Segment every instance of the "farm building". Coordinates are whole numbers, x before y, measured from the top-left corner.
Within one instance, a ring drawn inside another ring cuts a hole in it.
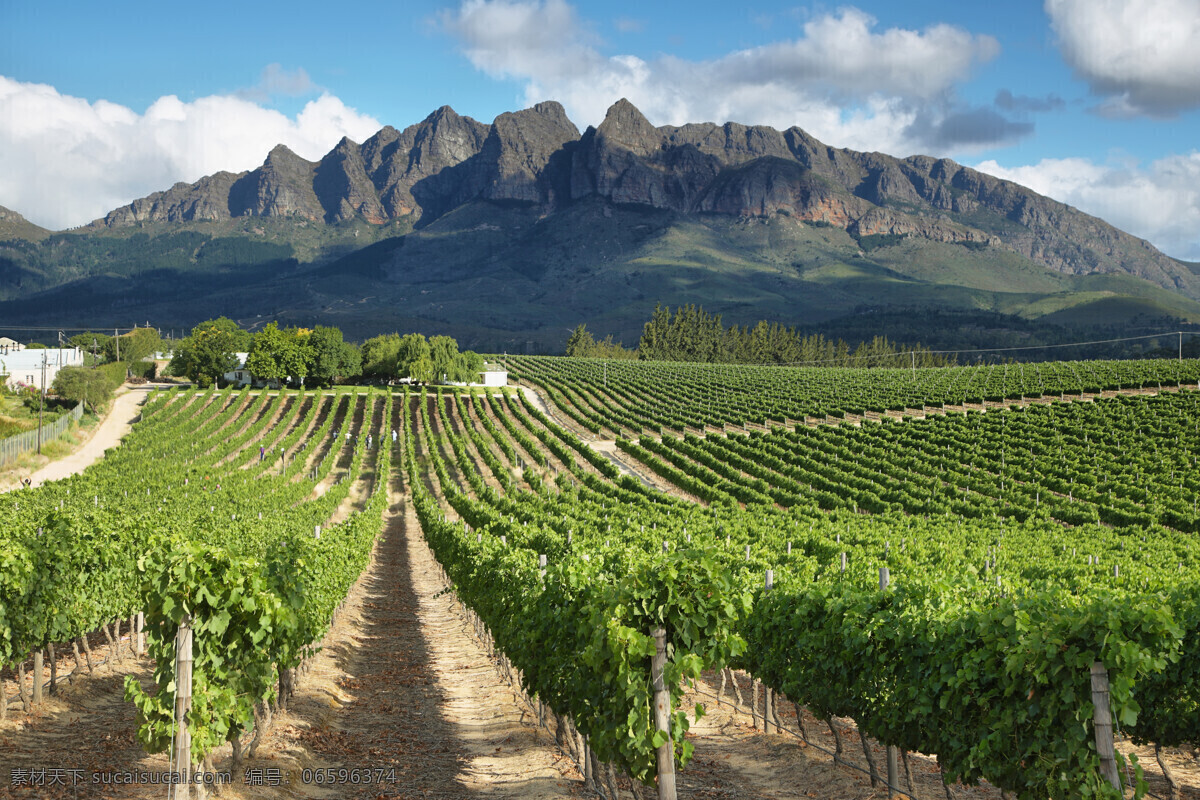
[[[485,369],[481,373],[481,377],[482,381],[480,385],[491,387],[501,387],[507,385],[507,371],[500,366],[496,365],[485,365]]]
[[[9,388],[16,389],[27,386],[49,389],[60,368],[68,366],[82,366],[84,362],[84,352],[77,348],[29,349],[24,348],[0,354],[0,374]],[[43,388],[43,358],[45,358],[45,371]]]

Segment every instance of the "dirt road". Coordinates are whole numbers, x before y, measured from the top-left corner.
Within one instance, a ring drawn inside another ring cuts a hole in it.
[[[30,477],[32,486],[36,487],[48,481],[58,480],[83,470],[103,457],[106,450],[117,445],[128,432],[140,415],[140,407],[152,391],[159,387],[146,385],[129,388],[115,398],[111,409],[89,440],[75,452],[36,471]]]

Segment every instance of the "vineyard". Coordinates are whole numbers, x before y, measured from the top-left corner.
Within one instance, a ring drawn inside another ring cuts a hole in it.
[[[805,716],[828,728],[843,760],[843,719],[858,726],[869,771],[882,778],[865,741],[868,735],[894,752],[934,755],[946,782],[989,783],[1019,798],[1115,797],[1113,765],[1136,795],[1147,791],[1140,762],[1106,754],[1097,732],[1108,713],[1121,736],[1156,750],[1200,742],[1200,511],[1200,391],[1200,362],[1081,362],[908,370],[784,369],[520,357],[511,359],[510,374],[551,402],[544,406],[527,392],[476,393],[438,390],[326,392],[170,391],[151,396],[133,433],[100,463],[66,480],[0,497],[0,667],[13,667],[23,711],[36,703],[42,654],[69,651],[82,671],[90,634],[145,636],[158,690],[126,681],[147,752],[175,747],[182,641],[191,638],[187,759],[210,770],[219,748],[240,764],[287,702],[372,554],[386,513],[388,485],[398,486],[474,629],[593,787],[607,797],[648,796],[668,762],[686,774],[701,708],[682,702],[701,678],[738,697],[750,675],[756,725],[778,730],[782,701],[794,704],[796,733],[808,740]],[[613,458],[588,444],[608,433],[616,439]],[[1094,703],[1097,664],[1107,684],[1108,703]]]
[[[936,369],[788,368],[709,364],[681,364],[507,356],[511,376],[537,386],[582,429],[598,435],[604,432],[639,434],[693,428],[792,423],[894,413],[918,413],[921,409],[997,405],[1022,400],[1079,398],[1114,390],[1187,386],[1200,387],[1200,361],[1110,361],[968,366]]]

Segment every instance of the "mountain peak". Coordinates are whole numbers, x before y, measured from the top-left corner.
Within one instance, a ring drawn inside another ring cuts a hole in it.
[[[576,127],[570,121],[562,104],[557,101],[544,101],[536,104],[527,110],[560,123],[565,121],[572,127]]]
[[[461,119],[461,117],[450,105],[443,105],[438,108],[429,114],[424,121],[436,124],[444,120],[453,121]]]
[[[273,147],[264,162],[264,166],[269,165],[283,165],[302,164],[308,165],[312,164],[298,155],[284,144],[280,143]]]
[[[0,205],[0,241],[11,239],[23,239],[31,241],[39,241],[49,235],[50,231],[28,221],[20,214]]]
[[[623,97],[607,109],[604,121],[599,125],[598,131],[621,131],[644,132],[655,131],[655,128],[636,106]]]
[[[640,111],[626,99],[622,98],[608,109],[604,120],[596,130],[597,139],[612,143],[639,154],[645,155],[657,150],[662,138],[659,132]]]

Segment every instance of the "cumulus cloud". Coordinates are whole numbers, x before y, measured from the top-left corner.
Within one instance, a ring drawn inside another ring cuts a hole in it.
[[[639,33],[644,32],[646,25],[644,20],[625,17],[619,17],[613,23],[618,32],[625,33]]]
[[[271,63],[264,68],[256,85],[238,92],[236,96],[255,102],[264,103],[274,96],[280,95],[294,97],[321,92],[321,88],[312,81],[306,70],[301,67],[289,71],[278,63]]]
[[[988,143],[979,135],[984,129],[952,115],[964,113],[981,119],[982,112],[959,108],[953,89],[976,65],[993,59],[1000,50],[995,39],[941,23],[919,31],[896,28],[879,30],[873,17],[851,6],[805,20],[797,38],[733,52],[712,60],[691,61],[664,55],[649,61],[634,55],[603,55],[566,0],[465,0],[456,10],[442,13],[441,28],[457,38],[467,59],[490,76],[524,82],[524,102],[559,99],[578,123],[598,124],[613,101],[626,96],[656,124],[733,120],[785,128],[797,124],[830,144],[908,153],[931,147],[968,150]],[[1005,141],[1023,134],[1027,128],[1003,123],[993,110],[989,129]],[[967,138],[953,139],[958,130]]]
[[[1123,230],[1150,241],[1170,256],[1187,260],[1200,260],[1200,151],[1170,156],[1144,166],[1135,162],[1098,164],[1083,158],[1046,159],[1032,165],[1005,168],[992,160],[977,164],[977,170],[1020,183],[1041,193],[1103,219]]]
[[[1065,60],[1096,94],[1105,98],[1097,109],[1100,113],[1112,116],[1146,115],[1154,117],[1171,117],[1184,110],[1200,107],[1200,27],[1200,5],[1193,0],[1046,0],[1045,7]]]
[[[967,110],[952,112],[935,120],[921,120],[910,128],[909,135],[930,143],[939,151],[970,146],[991,147],[1012,142],[1031,134],[1034,130],[1031,123],[1010,121],[992,109],[986,108],[975,108]]]
[[[33,222],[54,229],[83,224],[141,196],[221,170],[237,172],[258,166],[272,147],[281,142],[306,159],[317,160],[345,136],[360,142],[381,128],[380,122],[347,106],[338,98],[326,93],[308,102],[294,118],[237,96],[211,96],[185,102],[174,96],[161,97],[142,113],[101,99],[94,102],[61,94],[53,86],[19,82],[0,75],[0,204],[19,212]],[[298,86],[298,73],[283,74],[287,85]]]
[[[1034,97],[1026,95],[1014,95],[1009,89],[1002,89],[997,92],[994,102],[996,107],[1009,112],[1040,113],[1063,110],[1066,105],[1065,101],[1057,95],[1052,93],[1042,97]]]

